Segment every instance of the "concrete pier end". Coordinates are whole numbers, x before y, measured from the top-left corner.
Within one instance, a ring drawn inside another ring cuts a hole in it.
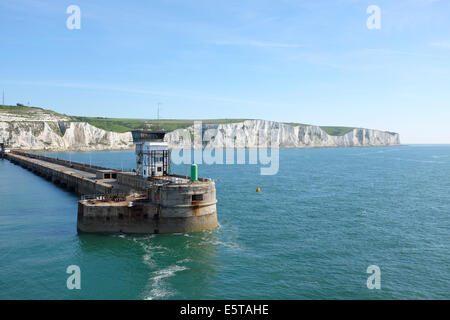
[[[132,172],[123,172],[113,169],[46,157],[34,154],[15,151],[4,155],[8,160],[68,190],[81,195],[78,205],[77,230],[81,233],[122,233],[159,234],[182,233],[213,229],[218,227],[215,183],[208,179],[199,178],[196,182],[186,177],[177,175],[169,175],[144,178]]]

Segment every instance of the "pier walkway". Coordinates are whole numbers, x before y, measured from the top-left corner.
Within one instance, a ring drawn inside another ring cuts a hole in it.
[[[116,179],[110,178],[113,174],[118,172],[117,170],[96,166],[88,166],[85,164],[42,156],[37,154],[27,153],[16,151],[12,151],[9,153],[5,154],[6,158],[12,162],[21,166],[57,184],[81,195],[94,194],[114,194],[128,192],[131,188],[118,184]],[[98,178],[98,172],[110,172],[108,179]]]

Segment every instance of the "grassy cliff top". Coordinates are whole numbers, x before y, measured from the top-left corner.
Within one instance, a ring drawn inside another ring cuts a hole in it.
[[[70,118],[74,121],[87,122],[92,125],[105,130],[123,133],[135,129],[141,128],[145,125],[151,125],[151,127],[158,127],[168,132],[178,129],[185,128],[193,125],[196,120],[160,119],[161,120],[150,119],[117,118],[90,117],[73,116]],[[242,122],[247,119],[202,119],[203,124],[221,124]]]
[[[70,118],[66,115],[62,114],[50,110],[37,107],[28,106],[20,105],[15,106],[7,105],[0,105],[0,115],[7,115],[12,117],[16,116],[17,117],[33,120],[38,120],[43,117],[47,119],[57,119]]]
[[[354,127],[350,127],[330,126],[320,126],[320,128],[328,134],[334,136],[342,136],[350,132],[356,128]],[[284,123],[293,126],[309,126],[311,125],[300,123]]]
[[[71,116],[55,112],[51,110],[35,107],[21,105],[17,106],[4,105],[0,105],[0,114],[6,114],[19,117],[25,120],[28,119],[38,118],[39,119],[45,117],[47,121],[51,119],[59,120],[64,118],[68,121],[81,122],[86,122],[94,126],[104,130],[122,133],[135,129],[141,128],[145,125],[150,125],[154,127],[158,126],[168,132],[182,128],[186,128],[194,124],[195,120],[159,119],[161,120],[149,119],[121,118],[91,117],[79,116]],[[319,127],[329,135],[338,136],[342,136],[352,131],[355,127],[325,126]],[[251,119],[202,119],[203,124],[219,124],[236,123]],[[285,124],[293,126],[308,126],[308,124],[290,122]],[[397,133],[387,132],[393,135]]]

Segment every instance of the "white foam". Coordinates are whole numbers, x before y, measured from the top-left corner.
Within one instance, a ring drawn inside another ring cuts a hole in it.
[[[242,249],[237,243],[231,242],[225,242],[219,241],[217,240],[212,243],[213,245],[217,245],[229,248],[238,250],[242,250]]]
[[[188,268],[184,266],[183,266],[176,265],[168,267],[168,268],[153,272],[156,274],[152,279],[157,282],[163,279],[168,278],[174,276],[176,272],[187,270]]]
[[[164,269],[153,272],[154,276],[150,278],[151,284],[151,289],[149,295],[144,300],[150,300],[157,299],[166,298],[175,294],[176,293],[168,288],[168,285],[165,285],[164,280],[165,279],[172,277],[178,272],[183,271],[188,269],[186,266],[173,265],[168,267]]]
[[[170,291],[163,289],[152,289],[149,295],[150,296],[145,297],[144,300],[150,300],[166,298],[173,295],[174,293]]]
[[[193,261],[192,260],[188,258],[185,259],[181,260],[180,260],[175,263],[178,263],[180,264],[185,263]]]
[[[153,260],[153,256],[157,254],[161,253],[166,250],[167,250],[167,248],[160,246],[158,246],[147,243],[138,242],[138,243],[143,249],[145,253],[142,257],[143,261],[147,266],[152,267],[155,265],[155,261]]]
[[[150,235],[137,237],[135,237],[131,238],[132,241],[136,243],[140,243],[147,240],[153,239],[156,236],[153,234]]]

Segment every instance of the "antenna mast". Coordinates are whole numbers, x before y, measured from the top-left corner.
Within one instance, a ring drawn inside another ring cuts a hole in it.
[[[162,103],[158,102],[157,105],[157,119],[159,122],[159,117],[160,105],[162,105]]]
[[[163,104],[159,102],[157,104],[157,129],[159,130],[161,129],[160,120],[159,122],[160,114],[159,116],[160,112],[160,106]]]

